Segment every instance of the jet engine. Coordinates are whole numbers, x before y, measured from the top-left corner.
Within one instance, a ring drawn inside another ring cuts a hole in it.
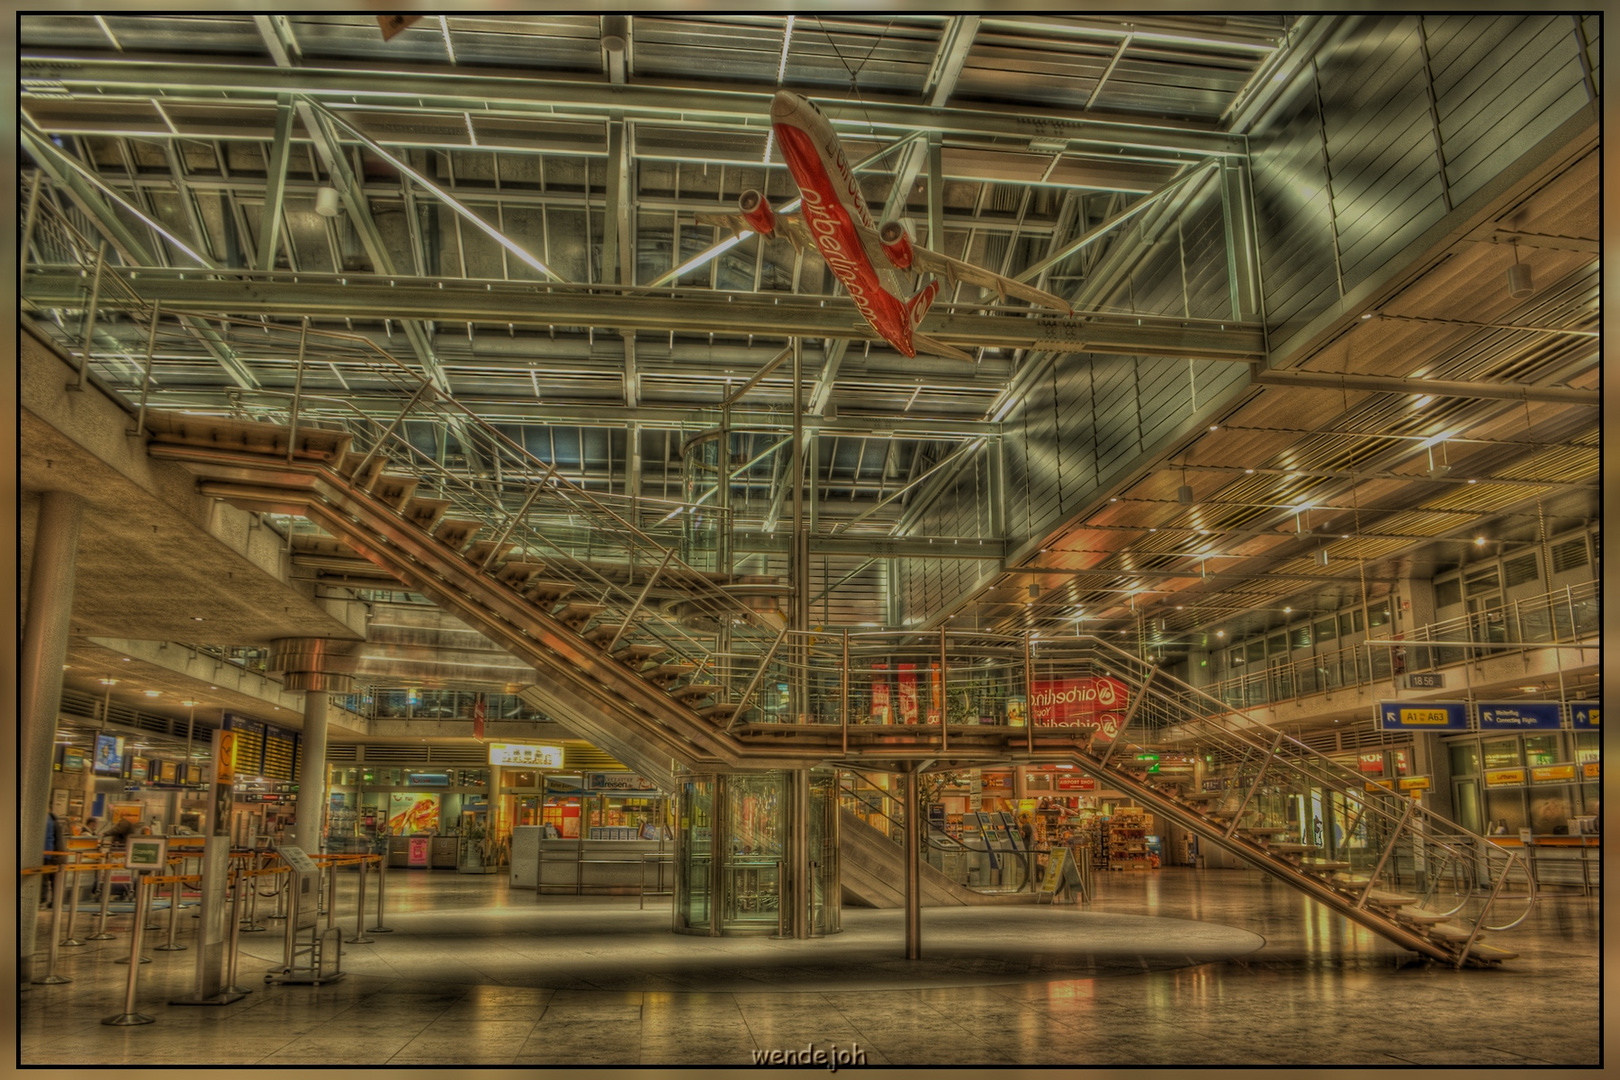
[[[738,204],[741,214],[755,232],[765,236],[773,236],[775,226],[775,215],[764,195],[757,190],[751,189],[741,194]]]
[[[893,219],[882,224],[879,230],[879,237],[886,255],[892,264],[899,269],[910,269],[913,259],[913,252],[911,242],[914,230],[909,219]]]

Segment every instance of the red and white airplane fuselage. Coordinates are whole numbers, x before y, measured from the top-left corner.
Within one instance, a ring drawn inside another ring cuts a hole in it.
[[[845,287],[859,311],[880,335],[908,358],[917,355],[912,332],[938,290],[934,283],[908,301],[901,298],[905,288],[898,272],[888,265],[894,261],[879,243],[873,251],[857,230],[857,224],[872,236],[879,230],[870,215],[856,177],[829,122],[811,102],[787,91],[776,93],[770,113],[777,142],[802,196],[802,217],[831,271]],[[910,251],[902,236],[899,246]]]
[[[858,182],[830,123],[809,100],[784,90],[774,96],[771,119],[777,143],[803,198],[800,214],[776,214],[758,190],[743,192],[736,214],[697,214],[698,223],[724,227],[739,236],[749,231],[767,236],[783,235],[798,247],[812,242],[871,327],[903,355],[913,358],[919,350],[966,361],[974,358],[960,349],[916,330],[940,290],[940,278],[995,291],[1001,299],[1012,296],[1038,306],[1069,312],[1069,305],[1060,297],[913,243],[906,222],[893,220],[875,226]],[[918,275],[927,283],[908,296],[912,275]]]

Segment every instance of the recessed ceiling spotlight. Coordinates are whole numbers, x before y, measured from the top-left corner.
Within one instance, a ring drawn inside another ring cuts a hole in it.
[[[195,616],[190,617],[192,621],[199,621],[197,622],[205,621],[204,618],[205,617]]]
[[[1485,537],[1481,536],[1477,536],[1474,542],[1476,546],[1482,547],[1485,545],[1486,541]]]
[[[121,660],[123,662],[131,662],[131,658],[127,657],[122,657]]]
[[[195,706],[201,703],[195,700],[183,700],[180,704],[187,706]]]
[[[1212,424],[1208,427],[1210,431],[1215,431],[1219,430],[1219,424]]]
[[[1478,480],[1475,478],[1471,478],[1466,481],[1469,485],[1478,484]]]
[[[1285,606],[1284,611],[1286,613],[1291,613],[1292,611],[1291,606]]]
[[[150,698],[155,698],[161,696],[161,690],[147,690],[143,691],[144,695]]]
[[[1246,475],[1251,475],[1255,473],[1255,469],[1251,468],[1246,468],[1244,471]]]
[[[118,684],[118,680],[113,678],[103,678],[98,681],[103,685],[109,686]]]
[[[1226,636],[1226,632],[1223,630],[1216,630],[1216,638],[1223,638]]]

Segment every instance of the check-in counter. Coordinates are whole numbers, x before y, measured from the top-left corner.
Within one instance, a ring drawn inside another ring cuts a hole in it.
[[[454,836],[437,836],[432,839],[431,845],[430,864],[433,869],[455,869],[457,864],[458,838]]]
[[[537,888],[546,893],[596,893],[637,894],[645,886],[649,893],[669,890],[672,871],[670,861],[673,845],[667,841],[662,844],[663,859],[659,859],[660,843],[655,840],[606,840],[544,839],[542,826],[521,826],[513,829],[511,853],[510,884],[518,888]]]

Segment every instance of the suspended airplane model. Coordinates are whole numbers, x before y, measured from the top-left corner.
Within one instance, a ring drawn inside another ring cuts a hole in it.
[[[872,328],[906,357],[914,357],[918,351],[972,361],[969,354],[915,331],[940,290],[939,276],[993,290],[1002,298],[1013,296],[1036,305],[1072,314],[1072,307],[1057,296],[912,243],[910,224],[897,219],[874,225],[858,183],[830,123],[810,100],[784,90],[775,95],[771,109],[772,125],[786,163],[802,195],[802,216],[776,213],[757,189],[744,192],[739,200],[740,214],[698,214],[697,223],[722,227],[737,235],[748,230],[770,238],[782,234],[798,247],[812,242]],[[909,290],[901,273],[907,271],[928,277],[919,289]]]

